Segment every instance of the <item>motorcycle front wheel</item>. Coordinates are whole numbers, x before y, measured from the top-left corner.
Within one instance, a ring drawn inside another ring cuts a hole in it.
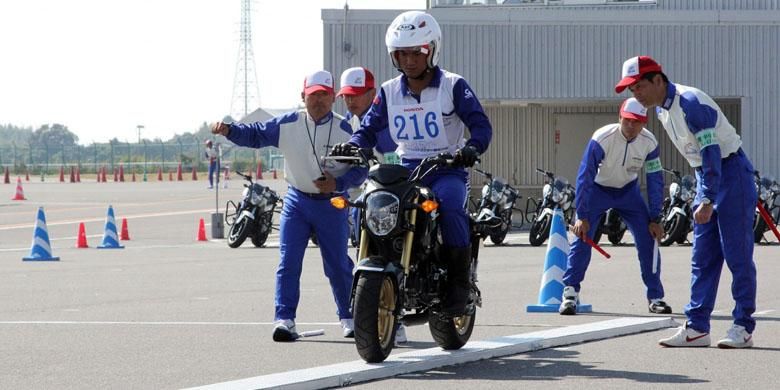
[[[358,352],[362,359],[369,363],[376,363],[384,361],[393,349],[397,319],[394,313],[397,299],[397,290],[391,275],[377,272],[362,272],[358,280],[355,292],[353,311],[355,328],[355,342]]]
[[[249,229],[249,218],[242,218],[242,219],[234,223],[231,227],[228,234],[227,242],[229,247],[233,248],[237,248],[241,246],[246,239],[248,235]]]
[[[502,217],[502,223],[501,230],[494,234],[490,234],[489,237],[492,243],[496,245],[500,245],[505,240],[506,236],[512,225],[512,212],[510,208]]]
[[[460,348],[467,343],[472,333],[475,321],[476,313],[459,317],[451,318],[444,318],[436,313],[429,314],[429,328],[434,339],[439,347],[446,350],[455,350]]]
[[[256,226],[255,233],[250,237],[252,244],[256,247],[261,247],[264,245],[271,230],[271,222],[270,218],[264,218],[265,220]]]
[[[539,246],[543,244],[547,239],[550,233],[551,217],[550,215],[546,215],[545,217],[540,220],[535,220],[532,225],[530,229],[529,236],[529,241],[532,246]]]
[[[760,243],[762,239],[764,234],[768,229],[767,225],[763,218],[762,218],[760,214],[756,213],[753,231],[754,233],[754,243]]]
[[[678,240],[682,237],[687,234],[687,221],[685,221],[685,217],[677,213],[672,220],[664,223],[664,235],[661,240],[660,243],[661,246],[668,246]]]
[[[612,233],[608,234],[608,239],[612,244],[616,246],[620,245],[623,238],[626,230],[622,230],[616,233]]]

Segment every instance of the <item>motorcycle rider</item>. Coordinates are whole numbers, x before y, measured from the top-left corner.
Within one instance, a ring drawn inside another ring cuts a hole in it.
[[[348,188],[360,185],[367,178],[367,169],[321,159],[333,144],[347,141],[352,131],[347,120],[331,111],[335,98],[332,75],[327,71],[321,70],[310,74],[305,78],[302,96],[306,109],[285,114],[266,121],[249,124],[234,124],[217,123],[212,129],[212,133],[222,135],[238,145],[258,148],[275,145],[285,156],[285,176],[288,186],[280,219],[280,262],[276,276],[274,341],[294,341],[297,337],[294,322],[300,294],[300,279],[304,254],[312,229],[318,237],[325,273],[331,285],[345,337],[354,337],[354,326],[350,309],[350,300],[353,263],[347,254],[348,223],[346,210],[340,210],[331,206],[329,198],[344,194]]]
[[[645,107],[655,107],[659,119],[675,146],[695,169],[697,178],[697,193],[692,206],[694,210],[694,223],[691,289],[691,299],[685,309],[687,321],[673,336],[659,340],[660,345],[668,347],[709,347],[710,317],[714,306],[724,259],[733,277],[731,292],[736,304],[732,314],[735,321],[725,337],[717,342],[719,348],[748,348],[753,346],[752,332],[755,328],[755,320],[752,316],[756,307],[756,268],[753,258],[754,247],[752,225],[757,198],[753,175],[754,168],[741,147],[741,138],[712,98],[699,89],[670,82],[659,64],[649,56],[636,56],[625,61],[622,70],[622,80],[614,87],[617,94],[628,88]]]
[[[397,16],[386,31],[385,43],[393,64],[402,74],[383,83],[359,129],[348,142],[334,147],[334,155],[350,155],[356,147],[366,148],[375,146],[382,131],[389,127],[390,135],[398,147],[397,151],[403,166],[413,169],[425,158],[443,153],[453,154],[455,164],[465,168],[473,166],[481,153],[486,151],[492,136],[492,127],[471,87],[461,76],[442,69],[438,66],[442,39],[440,27],[432,16],[422,11],[408,11]],[[465,207],[467,191],[467,172],[462,168],[440,169],[424,179],[423,183],[432,189],[440,204],[441,229],[444,246],[442,256],[448,267],[448,286],[441,313],[448,318],[464,314],[469,295],[470,241],[469,219]],[[471,137],[464,142],[464,131],[467,126]]]
[[[619,113],[619,123],[603,126],[594,133],[586,148],[578,172],[576,191],[576,205],[577,219],[572,230],[577,237],[568,256],[567,268],[562,279],[565,286],[559,312],[562,316],[576,314],[579,291],[591,258],[591,247],[585,242],[585,238],[592,239],[606,210],[612,208],[622,217],[634,238],[640,264],[641,276],[646,288],[649,313],[669,314],[673,311],[664,301],[664,291],[660,278],[661,267],[658,246],[653,244],[663,236],[663,229],[660,225],[664,183],[662,168],[659,156],[659,145],[653,134],[643,127],[647,120],[647,110],[633,97],[622,102]],[[637,175],[644,166],[647,181],[648,205],[644,202]]]

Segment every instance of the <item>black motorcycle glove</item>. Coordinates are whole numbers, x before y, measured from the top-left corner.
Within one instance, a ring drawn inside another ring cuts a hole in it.
[[[467,167],[471,167],[478,161],[479,153],[475,146],[468,145],[456,151],[453,160],[453,165]]]
[[[331,151],[330,155],[338,157],[347,157],[356,156],[359,148],[355,145],[347,142],[345,143],[341,143],[334,145]]]

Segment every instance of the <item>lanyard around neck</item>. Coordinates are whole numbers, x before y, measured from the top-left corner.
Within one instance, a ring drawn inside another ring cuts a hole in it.
[[[308,125],[308,113],[304,118],[305,125],[307,130],[307,135],[309,139],[313,155],[318,168],[323,176],[324,178],[324,172],[322,168],[322,165],[316,151],[315,140],[316,142],[317,127],[317,123],[313,119],[314,125],[314,134],[312,138],[311,130]],[[326,153],[327,151],[327,147],[329,147],[331,138],[333,121],[333,117],[330,117],[330,123],[328,137],[326,145]]]

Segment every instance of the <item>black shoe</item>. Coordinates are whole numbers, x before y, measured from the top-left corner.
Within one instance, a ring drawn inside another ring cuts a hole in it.
[[[471,255],[471,246],[463,248],[444,247],[441,252],[443,262],[447,264],[448,270],[446,294],[442,304],[442,315],[445,317],[456,317],[463,316],[466,312],[466,307],[469,299],[471,287],[469,279],[469,275]]]
[[[663,300],[659,299],[650,300],[648,309],[650,313],[659,314],[671,314],[672,310],[670,306],[666,304]]]

